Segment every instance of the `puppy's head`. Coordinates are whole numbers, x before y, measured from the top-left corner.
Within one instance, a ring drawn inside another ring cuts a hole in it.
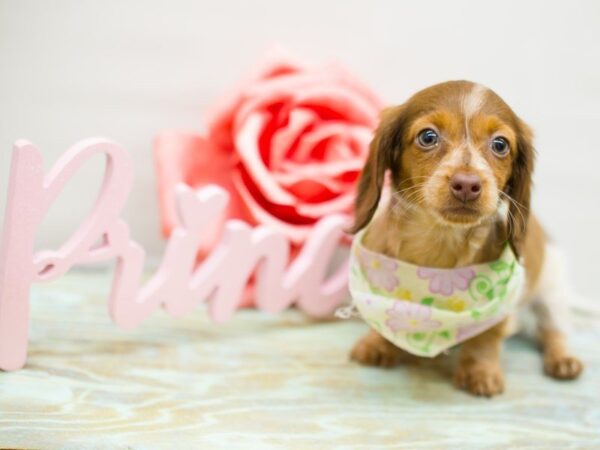
[[[499,96],[483,86],[465,81],[452,81],[432,86],[417,93],[404,104],[384,111],[381,123],[370,146],[370,153],[360,179],[355,211],[355,223],[351,231],[356,232],[368,224],[377,209],[386,173],[389,169],[392,180],[392,193],[398,201],[430,212],[438,221],[453,227],[470,227],[496,215],[503,204],[507,205],[511,222],[510,231],[513,246],[518,247],[524,236],[530,202],[531,177],[534,155],[531,131]]]

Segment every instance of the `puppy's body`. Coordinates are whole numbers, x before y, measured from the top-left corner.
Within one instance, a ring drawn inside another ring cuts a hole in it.
[[[497,260],[508,240],[521,258],[525,267],[527,282],[522,304],[533,306],[539,318],[538,334],[544,351],[544,366],[548,374],[560,378],[575,378],[582,369],[581,363],[567,353],[560,319],[566,308],[566,290],[555,281],[561,278],[553,250],[546,251],[548,244],[544,231],[534,216],[529,214],[530,189],[533,155],[530,130],[495,93],[479,85],[467,82],[449,82],[421,91],[405,104],[387,111],[372,143],[370,155],[362,175],[357,199],[355,232],[369,224],[363,243],[367,248],[419,266],[451,268]],[[499,360],[501,342],[510,333],[512,317],[463,344],[454,381],[459,386],[477,395],[493,395],[502,391],[504,386]],[[373,331],[355,345],[352,358],[366,364],[390,366],[399,361],[404,352]],[[392,176],[392,189],[389,201],[375,214],[380,199],[384,175],[389,170]],[[498,140],[504,140],[508,148],[499,153]],[[434,139],[436,145],[428,145]]]

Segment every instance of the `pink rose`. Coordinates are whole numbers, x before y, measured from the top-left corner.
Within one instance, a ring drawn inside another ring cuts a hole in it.
[[[172,191],[175,184],[182,181],[193,187],[216,183],[227,189],[231,197],[227,218],[240,218],[252,224],[267,224],[285,233],[294,244],[301,244],[316,221],[327,214],[351,212],[354,190],[382,104],[372,92],[339,65],[311,66],[278,53],[269,56],[253,73],[208,114],[208,134],[204,137],[188,133],[174,132],[162,133],[155,144],[163,230],[167,235],[174,225],[175,217]]]

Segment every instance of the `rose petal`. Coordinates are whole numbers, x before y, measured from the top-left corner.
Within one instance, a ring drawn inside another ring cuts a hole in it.
[[[294,225],[279,219],[263,209],[261,205],[255,200],[248,190],[240,175],[234,173],[232,180],[241,197],[248,207],[255,220],[259,223],[268,225],[280,232],[285,234],[293,243],[298,244],[302,243],[306,238],[312,229],[312,225]]]
[[[360,125],[355,125],[337,121],[326,121],[321,123],[312,130],[303,135],[294,154],[295,159],[302,161],[307,160],[313,149],[318,143],[330,138],[335,137],[340,139],[344,142],[355,142],[361,144],[362,148],[359,154],[366,155],[368,147],[368,143],[371,139],[372,133],[371,129]],[[354,149],[361,146],[355,146]]]
[[[354,153],[360,156],[365,159],[369,151],[369,147],[370,143],[373,138],[374,132],[371,128],[357,126],[349,128],[347,132],[348,140],[349,145],[353,146]]]
[[[332,186],[333,183],[329,182],[326,180],[316,180],[304,179],[293,184],[286,189],[290,192],[297,196],[300,201],[311,203],[320,203],[335,198],[339,193],[339,186]]]
[[[349,121],[352,122],[374,128],[377,125],[379,110],[373,108],[371,104],[357,93],[346,90],[338,86],[328,86],[319,84],[298,92],[294,99],[295,103],[302,106],[322,107],[322,112],[330,114],[333,113],[333,118],[340,114]]]
[[[297,202],[294,197],[276,183],[268,169],[260,157],[260,153],[258,147],[258,136],[267,119],[264,114],[255,113],[251,115],[240,129],[235,138],[235,146],[242,162],[259,189],[263,195],[271,201],[283,205],[293,205]]]
[[[303,134],[308,126],[313,123],[317,117],[312,111],[302,108],[297,108],[289,112],[289,121],[286,126],[281,128],[274,133],[270,145],[271,155],[269,167],[275,172],[279,168],[287,153],[293,148],[295,144],[300,138],[305,139]]]
[[[355,196],[353,192],[350,192],[343,195],[339,196],[332,200],[313,204],[299,204],[296,209],[301,215],[316,219],[324,215],[336,212],[348,212],[352,207],[354,202]]]
[[[360,171],[364,165],[364,161],[358,157],[346,160],[339,160],[329,161],[325,163],[310,163],[300,164],[289,161],[286,161],[281,164],[282,171],[285,171],[287,175],[295,176],[305,178],[335,177],[346,172],[360,172]],[[276,174],[279,176],[284,174]]]
[[[359,175],[363,162],[355,158],[347,161],[333,161],[324,164],[312,163],[300,165],[287,161],[281,165],[285,172],[273,173],[273,177],[279,184],[298,198],[298,204],[328,201],[349,190],[353,190],[353,186]]]
[[[316,197],[323,201],[334,197],[340,194],[346,185],[345,184],[330,178],[309,178],[290,173],[278,173],[273,175],[276,181],[282,185],[288,191],[303,201],[310,202]]]
[[[343,142],[336,145],[330,145],[327,149],[328,151],[325,156],[325,160],[344,160],[352,158],[354,155],[354,151],[352,147]]]

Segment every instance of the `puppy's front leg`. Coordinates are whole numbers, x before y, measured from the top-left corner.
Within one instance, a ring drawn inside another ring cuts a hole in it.
[[[403,350],[397,347],[374,330],[370,330],[370,332],[356,343],[351,352],[350,358],[355,361],[363,365],[367,365],[385,367],[389,368],[399,364],[406,354]]]
[[[560,331],[548,328],[540,327],[539,332],[539,339],[543,350],[544,370],[546,374],[554,378],[566,380],[577,378],[581,373],[583,369],[583,364],[578,358],[570,354],[567,348],[565,335]]]
[[[500,356],[502,343],[506,335],[505,330],[508,320],[504,321],[483,333],[463,343],[461,348],[458,365],[454,379],[455,385],[475,395],[490,397],[502,393],[504,389],[504,379],[500,364]]]
[[[579,359],[571,354],[567,347],[567,333],[570,329],[570,314],[569,299],[571,292],[569,287],[563,254],[553,245],[548,243],[545,250],[545,256],[536,300],[531,304],[532,309],[538,320],[538,338],[542,348],[543,354],[544,370],[547,375],[557,379],[576,379],[583,370],[583,364]]]
[[[568,319],[570,311],[564,296],[558,298],[555,293],[546,291],[543,298],[539,299],[532,304],[532,309],[538,320],[538,340],[542,349],[544,370],[546,374],[554,378],[566,380],[578,378],[583,369],[583,365],[581,361],[570,353],[567,347],[566,331],[569,327]]]

